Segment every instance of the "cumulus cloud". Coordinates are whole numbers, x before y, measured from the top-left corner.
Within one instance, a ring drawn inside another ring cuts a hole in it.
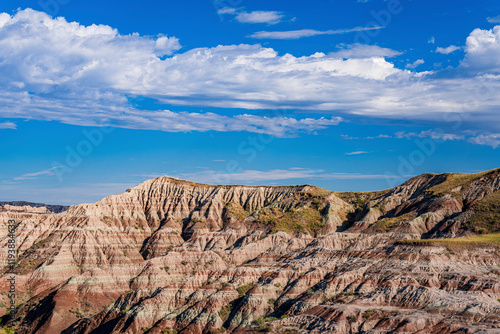
[[[279,55],[274,49],[255,45],[222,45],[211,48],[198,48],[179,53],[180,43],[175,37],[159,36],[122,35],[109,26],[97,25],[85,26],[60,18],[54,19],[44,13],[27,9],[12,15],[0,13],[0,117],[51,120],[80,125],[110,124],[115,126],[172,131],[250,131],[272,133],[272,129],[262,124],[268,120],[250,115],[224,116],[214,114],[140,110],[132,107],[128,98],[144,96],[166,104],[228,108],[297,110],[407,119],[443,120],[445,116],[465,112],[474,114],[474,121],[484,127],[499,129],[498,115],[500,80],[500,26],[487,30],[475,29],[466,40],[464,60],[452,75],[438,75],[434,72],[421,72],[399,69],[386,59],[397,52],[373,46],[353,46],[332,54],[316,53],[309,56],[296,57],[290,54]],[[335,119],[279,117],[277,136],[291,136],[293,131],[313,131],[339,122]],[[461,76],[461,71],[477,70],[481,72]],[[196,122],[200,119],[209,126],[204,127]]]
[[[466,58],[464,61],[465,65],[479,71],[500,72],[500,24],[489,30],[477,29],[473,30],[471,34],[467,37],[465,49],[466,53]]]
[[[321,31],[317,30],[309,29],[294,30],[286,31],[261,31],[253,33],[250,37],[257,39],[296,39],[320,35],[333,35],[364,31],[371,30],[377,30],[385,27],[379,26],[373,27],[359,27],[348,29],[342,29]]]
[[[441,47],[437,47],[436,52],[438,53],[445,54],[449,54],[460,49],[460,47],[453,45],[451,45],[445,48]]]

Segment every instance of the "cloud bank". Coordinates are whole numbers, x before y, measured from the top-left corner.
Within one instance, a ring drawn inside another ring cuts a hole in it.
[[[488,128],[494,134],[500,132],[498,109],[500,98],[500,26],[488,30],[476,29],[467,37],[464,49],[465,56],[458,68],[442,72],[420,72],[398,68],[385,58],[396,55],[397,51],[371,46],[354,46],[339,53],[316,53],[309,56],[297,57],[289,54],[279,55],[275,50],[259,45],[222,45],[211,48],[197,48],[181,52],[178,38],[166,36],[121,35],[116,29],[102,25],[85,26],[59,18],[52,18],[44,13],[26,9],[12,15],[0,13],[0,117],[51,120],[80,125],[106,124],[116,126],[169,131],[252,131],[286,136],[295,131],[312,131],[339,123],[339,118],[315,118],[299,119],[281,117],[275,122],[281,130],[277,131],[263,124],[268,120],[247,114],[227,116],[207,113],[184,113],[165,110],[149,111],[136,109],[129,104],[129,97],[145,96],[166,104],[228,108],[298,110],[346,115],[439,121],[454,120],[450,115],[463,114],[461,126],[467,122],[479,128]]]

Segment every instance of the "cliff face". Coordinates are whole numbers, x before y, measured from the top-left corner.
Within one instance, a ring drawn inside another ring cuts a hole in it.
[[[405,243],[404,239],[467,236],[482,232],[498,232],[497,197],[500,186],[499,170],[471,175],[448,174],[438,175],[424,174],[388,191],[373,193],[335,193],[311,186],[258,187],[205,185],[164,177],[149,180],[119,195],[109,196],[96,203],[76,205],[60,213],[5,208],[0,213],[0,246],[7,250],[7,220],[17,220],[16,245],[19,251],[17,275],[18,310],[12,319],[3,318],[2,326],[15,326],[20,333],[166,333],[173,329],[187,333],[265,331],[279,332],[344,333],[364,331],[377,333],[390,331],[450,333],[462,328],[465,332],[493,331],[500,326],[500,254],[497,244],[482,244],[478,247],[451,247],[437,243],[433,246]],[[0,258],[3,268],[7,263],[7,255],[2,251]],[[9,291],[2,278],[0,290]],[[3,293],[1,302],[8,304],[7,296]]]

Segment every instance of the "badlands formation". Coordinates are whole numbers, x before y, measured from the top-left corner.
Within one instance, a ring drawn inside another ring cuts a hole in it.
[[[399,333],[500,333],[500,173],[498,169],[478,174],[425,174],[415,177],[396,188],[378,192],[336,193],[309,185],[268,187],[206,185],[165,177],[149,180],[119,195],[109,196],[95,203],[75,205],[62,212],[45,207],[1,203],[0,210],[0,237],[2,276],[0,283],[2,314],[0,326],[5,333]],[[12,315],[7,314],[9,285],[7,279],[8,220],[16,221],[15,241],[18,252],[16,272],[16,309]]]

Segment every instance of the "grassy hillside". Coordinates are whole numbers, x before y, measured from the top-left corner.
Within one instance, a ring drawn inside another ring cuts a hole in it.
[[[475,213],[467,223],[467,227],[471,228],[477,233],[493,233],[500,232],[500,191],[496,191],[486,196],[473,205],[472,209]]]

